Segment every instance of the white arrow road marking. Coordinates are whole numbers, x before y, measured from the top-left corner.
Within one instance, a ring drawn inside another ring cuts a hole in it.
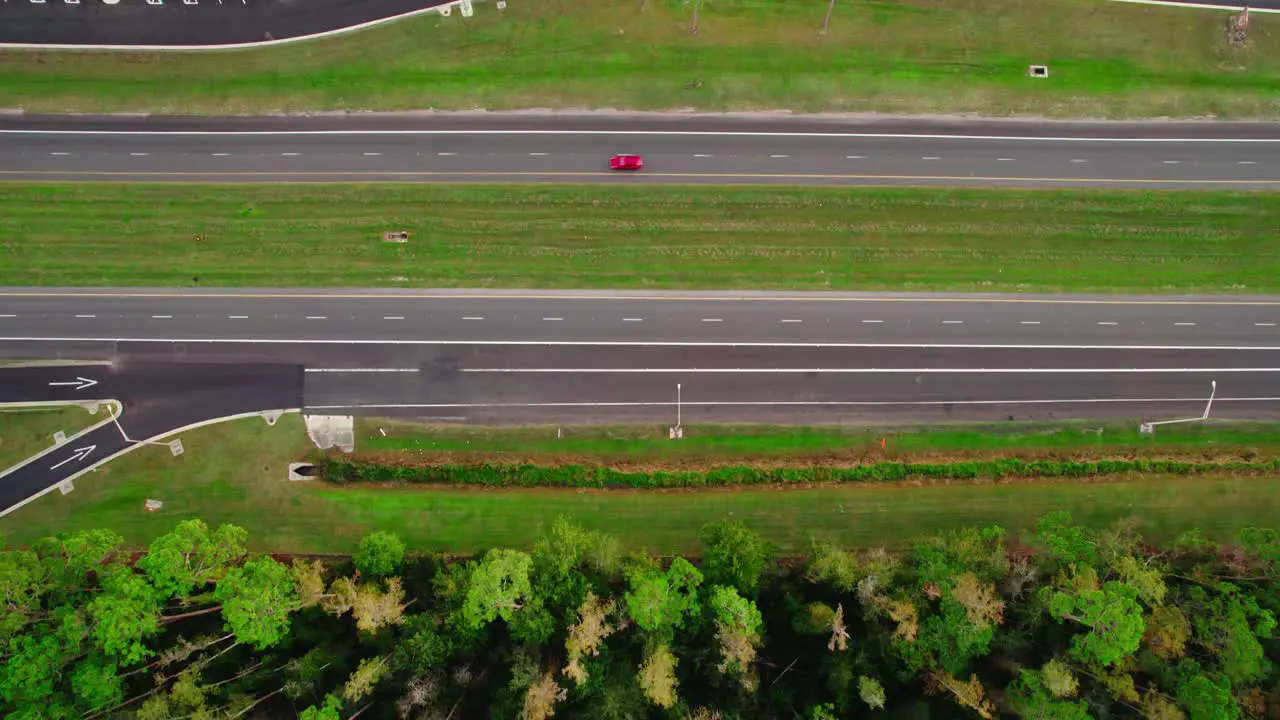
[[[73,455],[65,460],[51,467],[50,470],[55,470],[65,464],[75,461],[83,460],[96,449],[96,445],[92,445],[74,450]]]
[[[81,377],[77,377],[76,381],[54,382],[47,383],[51,386],[75,386],[75,390],[83,390],[98,384],[98,381]]]

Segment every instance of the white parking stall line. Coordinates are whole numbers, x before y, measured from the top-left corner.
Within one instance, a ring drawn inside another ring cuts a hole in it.
[[[68,156],[72,153],[66,152],[52,152],[51,155],[56,156]]]
[[[942,324],[963,324],[964,322],[965,321],[957,320],[944,320],[943,319]]]
[[[405,320],[404,316],[383,316],[382,320],[392,321]]]
[[[0,318],[15,318],[18,316],[15,314],[0,314]]]
[[[560,317],[543,317],[542,321],[557,322],[564,320]]]
[[[1005,157],[1000,157],[996,160],[1002,162],[1010,162],[1015,161],[1015,158]]]
[[[705,323],[717,323],[722,322],[722,319],[718,318],[703,318],[701,321]]]
[[[1118,325],[1118,322],[1110,321],[1099,321],[1097,324],[1101,326],[1114,326]]]
[[[865,159],[865,156],[859,155],[845,155],[846,159]]]
[[[1079,163],[1085,163],[1088,161],[1085,159],[1072,159],[1071,163],[1081,164]]]
[[[861,322],[864,324],[883,324],[884,320],[874,319],[863,319]]]
[[[362,152],[363,156],[380,156],[383,154],[380,152]]]
[[[1270,322],[1256,322],[1253,324],[1257,327],[1275,327],[1278,323]]]
[[[151,317],[154,319],[172,319],[173,315],[152,315]]]
[[[465,321],[483,321],[485,317],[481,316],[464,316],[462,319]]]
[[[306,318],[304,319],[311,320],[326,320],[328,316],[306,316]]]
[[[940,160],[941,158],[937,156],[925,156],[921,158],[922,160],[931,161]]]
[[[149,154],[150,153],[144,152],[132,152],[131,151],[130,156],[148,156]]]
[[[74,317],[82,319],[91,319],[96,318],[96,314],[78,314]]]
[[[249,316],[245,315],[230,315],[229,314],[228,319],[248,319]]]
[[[1021,321],[1021,323],[1019,324],[1026,325],[1040,325],[1042,321]]]
[[[801,323],[804,321],[801,319],[782,319],[781,322],[784,323]]]
[[[223,157],[228,156],[231,154],[229,153],[223,152],[219,152],[217,153],[211,153],[211,156],[218,157]]]
[[[1177,326],[1194,326],[1197,324],[1193,322],[1175,322],[1174,325]]]
[[[642,322],[644,318],[631,318],[625,317],[621,319],[624,322]]]
[[[1242,165],[1257,165],[1256,161],[1242,160],[1243,161],[1238,161],[1237,164]]]
[[[1182,162],[1179,160],[1165,160],[1161,163],[1167,165],[1174,165],[1179,164]]]
[[[714,157],[710,154],[695,154],[694,157],[697,158],[707,158]]]
[[[529,155],[532,156],[548,156],[549,154],[550,153],[542,152],[530,152]]]
[[[438,152],[436,156],[444,157],[448,157],[455,156],[458,154],[455,152]]]
[[[776,159],[785,158],[789,158],[790,156],[789,155],[781,154],[773,154],[769,156]]]
[[[297,156],[301,155],[301,153],[295,152],[284,152],[280,154],[283,156]]]

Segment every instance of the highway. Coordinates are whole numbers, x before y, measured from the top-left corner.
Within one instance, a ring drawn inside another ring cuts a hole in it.
[[[0,179],[25,182],[63,180],[198,182],[560,182],[956,186],[1280,189],[1280,128],[1265,124],[1161,123],[1133,124],[922,121],[800,121],[792,119],[696,118],[581,118],[428,115],[306,120],[61,118],[0,118]],[[634,174],[608,172],[607,159],[618,152],[643,154],[647,169]]]

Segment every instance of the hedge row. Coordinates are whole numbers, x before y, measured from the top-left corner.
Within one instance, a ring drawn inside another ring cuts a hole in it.
[[[1040,460],[1026,461],[1016,459],[938,464],[921,464],[890,462],[844,467],[814,467],[767,469],[737,466],[700,471],[629,472],[608,468],[573,465],[547,466],[528,464],[443,465],[423,467],[384,465],[328,459],[321,463],[321,477],[334,483],[391,482],[465,486],[603,488],[692,488],[776,484],[887,482],[911,480],[1089,477],[1129,473],[1188,475],[1210,472],[1260,472],[1280,470],[1280,461],[1203,463],[1155,460],[1108,460],[1092,462]]]

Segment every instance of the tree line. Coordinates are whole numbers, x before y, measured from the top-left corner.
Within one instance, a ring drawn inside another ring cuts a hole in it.
[[[898,719],[1019,717],[1037,720],[1136,717],[1152,720],[1230,720],[1280,717],[1276,612],[1280,611],[1280,533],[1252,528],[1226,544],[1190,532],[1159,546],[1144,541],[1133,522],[1093,531],[1056,512],[1019,538],[996,527],[963,529],[903,544],[902,550],[848,550],[816,537],[804,558],[776,561],[773,548],[741,522],[719,522],[703,527],[699,557],[658,558],[603,534],[557,520],[528,551],[501,547],[467,559],[415,553],[390,532],[369,533],[353,557],[326,561],[248,553],[245,529],[188,520],[135,553],[111,530],[68,533],[0,554],[0,707],[8,719],[135,718],[142,720],[422,718],[805,718],[877,717]]]

